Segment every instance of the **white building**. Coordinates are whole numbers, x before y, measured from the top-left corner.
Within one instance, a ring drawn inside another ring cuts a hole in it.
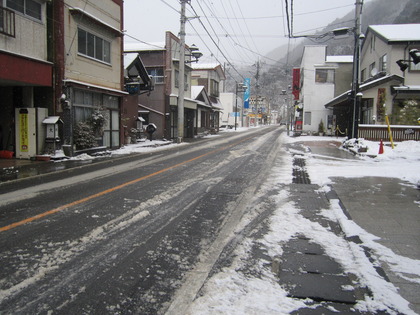
[[[235,115],[236,117],[236,121],[237,127],[241,127],[245,124],[243,112],[243,102],[242,98],[238,96],[234,93],[220,93],[220,100],[223,107],[220,124],[221,125],[235,126]]]
[[[299,101],[303,108],[303,132],[314,133],[318,132],[319,126],[322,120],[325,130],[328,126],[328,118],[331,117],[332,111],[324,107],[327,102],[347,89],[346,84],[351,82],[352,66],[352,56],[327,56],[327,46],[323,45],[315,45],[313,46],[305,46],[300,68],[301,82],[301,88]]]

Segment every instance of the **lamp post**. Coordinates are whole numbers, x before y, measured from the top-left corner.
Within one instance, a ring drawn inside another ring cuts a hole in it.
[[[397,61],[396,62],[402,72],[404,72],[409,66],[407,63],[413,62],[416,66],[420,61],[420,51],[417,49],[411,49],[409,52],[409,54],[412,59],[413,60],[407,60],[401,59]]]
[[[247,86],[240,83],[237,83],[236,86],[236,96],[235,113],[235,132],[237,128],[237,124],[238,106],[238,92],[245,92],[247,90]]]

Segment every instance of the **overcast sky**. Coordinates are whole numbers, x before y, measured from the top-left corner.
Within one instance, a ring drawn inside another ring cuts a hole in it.
[[[200,18],[191,19],[186,25],[186,45],[196,44],[204,54],[200,62],[217,62],[221,63],[228,62],[239,65],[253,64],[275,48],[287,43],[287,36],[288,32],[286,18],[285,0],[192,0],[186,5],[188,18],[195,16],[194,10]],[[180,11],[181,5],[179,0],[124,0],[125,20],[126,42],[133,42],[137,40],[149,43],[164,42],[165,32],[170,31],[177,36],[180,29]],[[354,9],[355,0],[288,0],[288,7],[293,1],[293,31],[294,35],[310,34],[334,21],[336,18],[340,18]]]

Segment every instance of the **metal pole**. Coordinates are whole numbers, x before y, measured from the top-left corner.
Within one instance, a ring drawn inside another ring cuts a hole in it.
[[[185,34],[186,36],[185,29],[186,20],[185,11],[185,5],[188,0],[181,0],[181,11],[180,28],[179,39],[180,37],[179,62],[179,78],[178,83],[179,81],[178,94],[178,121],[177,119],[178,126],[177,143],[182,143],[184,136],[184,100],[185,78],[184,80],[185,72]]]
[[[235,126],[234,130],[236,131],[237,127],[237,120],[238,104],[238,82],[236,85],[236,98],[235,113]]]
[[[360,107],[360,102],[361,98],[358,96],[359,90],[359,79],[360,57],[360,45],[361,23],[361,15],[363,0],[356,0],[355,19],[355,38],[354,57],[353,64],[354,62],[353,71],[353,95],[354,99],[353,100],[354,104],[353,108],[352,127],[351,138],[358,138],[359,111]]]

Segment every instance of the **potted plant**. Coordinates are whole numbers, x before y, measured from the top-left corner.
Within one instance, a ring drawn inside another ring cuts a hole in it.
[[[318,127],[318,132],[319,136],[323,136],[325,131],[324,126],[323,120],[321,118],[321,120]]]

